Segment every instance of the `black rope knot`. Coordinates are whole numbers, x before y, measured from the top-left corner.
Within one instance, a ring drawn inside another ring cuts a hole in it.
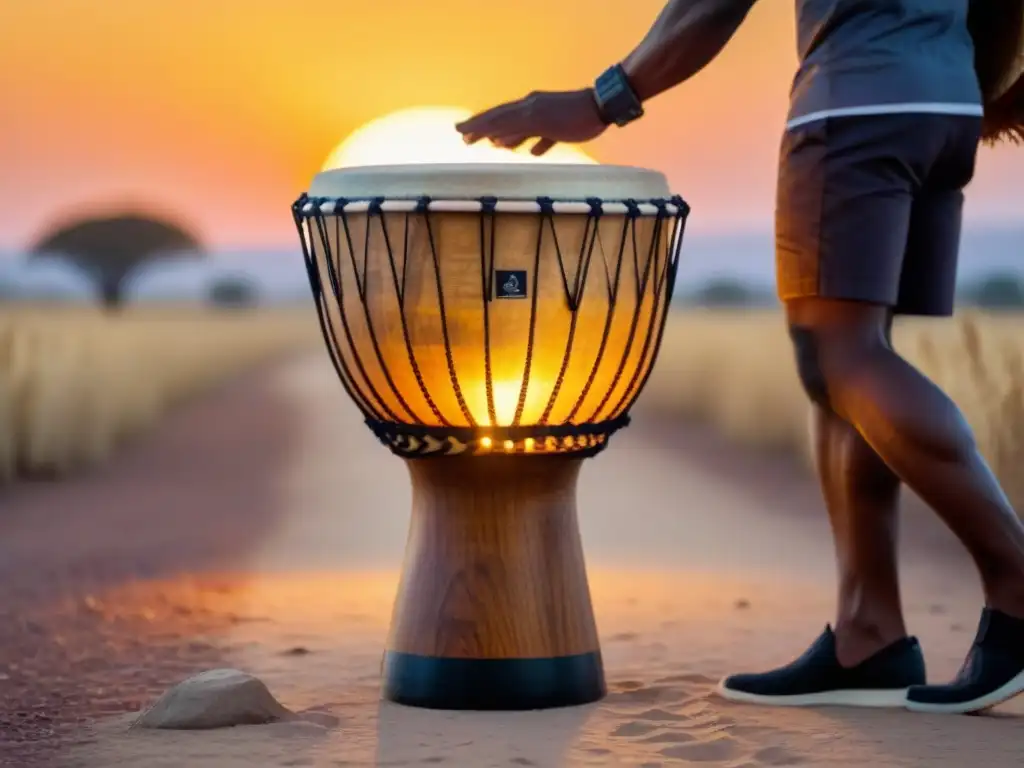
[[[639,218],[641,215],[639,204],[635,199],[628,199],[623,201],[624,204],[627,208],[627,217],[631,219]]]
[[[584,200],[590,207],[589,215],[596,219],[596,218],[600,218],[603,213],[603,201],[599,198],[591,197]]]
[[[426,213],[428,210],[432,199],[428,196],[421,196],[416,202],[415,213],[420,214]]]
[[[542,213],[548,215],[554,214],[554,202],[552,198],[548,197],[538,197],[536,200]]]
[[[382,206],[385,200],[385,197],[375,197],[369,201],[367,214],[371,216],[380,216],[382,213]]]
[[[673,195],[670,202],[677,207],[680,214],[685,217],[690,213],[690,205],[679,195]]]
[[[335,208],[336,212],[343,212],[346,207],[351,201],[347,198],[338,198],[334,201],[335,203]]]
[[[492,214],[495,212],[497,205],[497,198],[493,196],[484,196],[479,199],[483,213]]]

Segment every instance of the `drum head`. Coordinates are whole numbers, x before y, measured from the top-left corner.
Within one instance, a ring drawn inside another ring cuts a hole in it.
[[[539,197],[549,197],[556,200],[584,200],[591,197],[606,200],[646,200],[670,197],[670,191],[664,175],[657,171],[627,166],[513,163],[501,164],[413,164],[397,166],[368,166],[337,169],[319,173],[312,182],[309,193],[310,197],[361,199],[380,197],[392,199],[430,197],[434,199],[475,200],[481,197],[495,197],[502,200],[533,200]]]

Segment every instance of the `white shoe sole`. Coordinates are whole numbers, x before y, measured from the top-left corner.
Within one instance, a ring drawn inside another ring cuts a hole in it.
[[[947,714],[965,714],[982,712],[1012,699],[1024,692],[1024,671],[998,689],[989,694],[967,702],[960,702],[952,704],[940,704],[917,702],[907,699],[906,708],[910,711],[920,713]]]
[[[723,680],[716,688],[717,695],[731,701],[769,706],[798,707],[829,706],[841,706],[875,708],[901,708],[907,705],[906,693],[908,689],[857,690],[857,689],[829,691],[807,694],[783,696],[766,696],[734,690],[726,687]]]

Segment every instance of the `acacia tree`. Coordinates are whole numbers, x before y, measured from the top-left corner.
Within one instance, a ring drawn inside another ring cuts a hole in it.
[[[983,309],[1006,310],[1017,310],[1024,306],[1024,283],[1019,275],[1009,272],[999,272],[990,275],[980,280],[965,291],[967,301]]]
[[[223,308],[245,308],[254,306],[259,300],[259,290],[252,280],[242,276],[230,275],[218,278],[210,284],[207,297],[210,304]]]
[[[693,292],[689,299],[689,303],[703,307],[730,308],[751,306],[757,304],[759,297],[754,290],[740,281],[729,277],[711,278],[711,280]]]
[[[126,278],[139,265],[160,258],[184,258],[200,256],[201,247],[196,237],[174,224],[141,214],[123,214],[77,220],[56,228],[42,238],[31,250],[32,258],[44,255],[61,258],[75,265],[96,282],[103,305],[109,309],[116,309],[124,305]]]

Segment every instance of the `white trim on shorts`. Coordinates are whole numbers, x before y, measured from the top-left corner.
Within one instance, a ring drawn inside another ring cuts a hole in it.
[[[813,112],[789,120],[785,126],[788,131],[815,121],[836,117],[905,114],[936,114],[984,117],[984,109],[981,104],[966,103],[919,102],[921,103],[901,103],[870,105],[830,109]]]

